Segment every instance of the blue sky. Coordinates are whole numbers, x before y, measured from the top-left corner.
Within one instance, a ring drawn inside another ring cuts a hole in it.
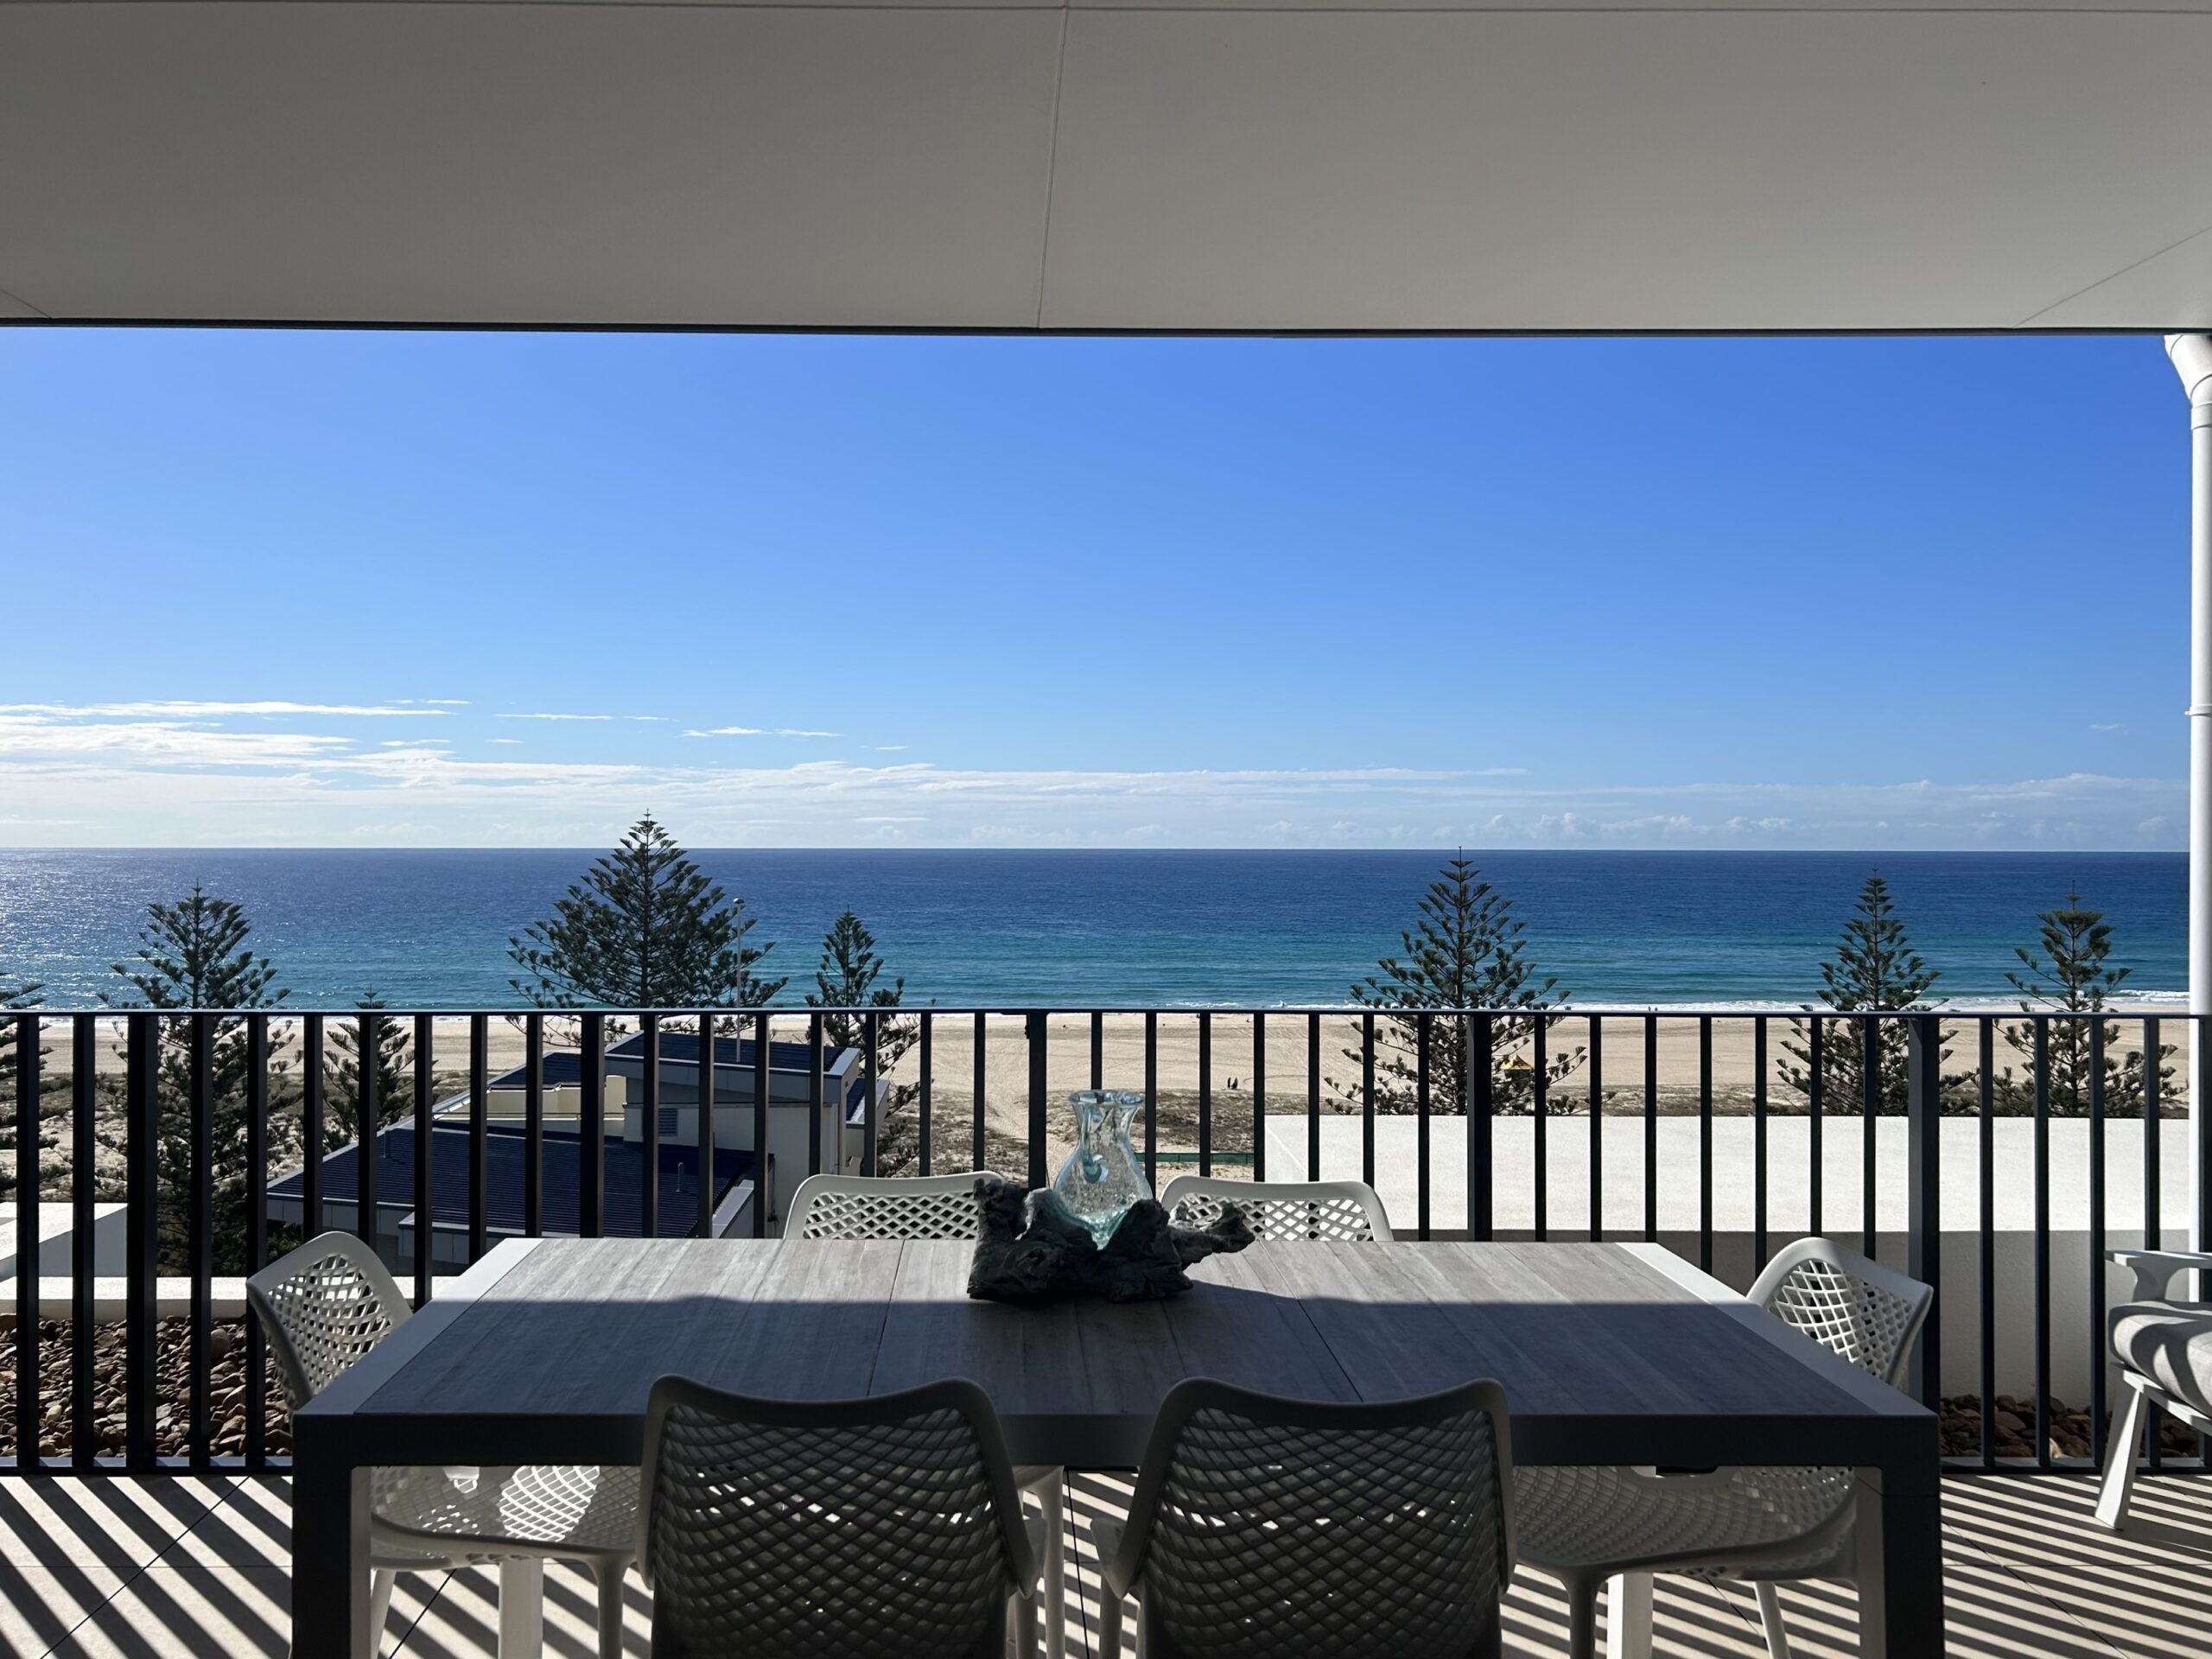
[[[625,335],[0,329],[0,551],[10,569],[0,667],[0,844],[597,844],[650,809],[696,845],[2180,846],[2186,762],[2186,407],[2155,339],[1320,341]]]

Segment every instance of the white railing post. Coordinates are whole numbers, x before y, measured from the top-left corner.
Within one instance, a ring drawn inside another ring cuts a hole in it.
[[[2212,1015],[2212,335],[2188,334],[2167,335],[2164,347],[2190,397],[2191,429],[2190,699],[2188,712],[2190,732],[2188,988],[2191,1016]],[[2190,1236],[2193,1249],[2208,1248],[2207,1208],[2212,1202],[2205,1178],[2208,1142],[2207,1075],[2201,1024],[2192,1020],[2190,1060]]]

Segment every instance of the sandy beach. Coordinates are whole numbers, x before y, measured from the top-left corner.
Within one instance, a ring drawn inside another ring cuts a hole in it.
[[[1315,1029],[1305,1014],[1263,1015],[1264,1057],[1255,1048],[1254,1016],[1218,1013],[1209,1017],[1213,1144],[1224,1151],[1249,1147],[1255,1086],[1264,1072],[1267,1116],[1305,1114],[1313,1082]],[[1700,1020],[1606,1012],[1600,1020],[1600,1080],[1609,1112],[1642,1111],[1645,1102],[1647,1033],[1662,1113],[1696,1111],[1704,1090]],[[1089,1015],[1052,1016],[1046,1023],[1047,1163],[1055,1165],[1072,1143],[1072,1120],[1065,1096],[1097,1081],[1108,1088],[1143,1090],[1147,1077],[1144,1016],[1108,1014],[1098,1023],[1096,1066]],[[959,1168],[971,1160],[976,1093],[976,1018],[969,1014],[931,1015],[931,1116],[935,1165]],[[1016,1156],[1027,1137],[1030,1058],[1023,1016],[985,1016],[983,1087],[989,1156],[995,1163]],[[1200,1079],[1200,1016],[1179,1011],[1156,1016],[1153,1031],[1160,1146],[1194,1148]],[[1709,1078],[1715,1111],[1749,1112],[1754,1100],[1756,1020],[1747,1014],[1711,1019]],[[1317,1022],[1319,1109],[1327,1114],[1356,1114],[1363,1023],[1356,1014],[1325,1014]],[[1551,1056],[1577,1055],[1549,1094],[1548,1109],[1566,1115],[1586,1112],[1591,1083],[1591,1014],[1565,1014],[1546,1038]],[[433,1020],[433,1062],[442,1092],[465,1087],[468,1021],[444,1016]],[[1802,1096],[1782,1079],[1795,1017],[1766,1015],[1768,1103],[1777,1112],[1802,1110]],[[1947,1073],[1974,1072],[1979,1055],[1978,1019],[1946,1019]],[[487,1053],[493,1075],[522,1063],[524,1039],[518,1024],[498,1018],[487,1022]],[[2160,1042],[2172,1046],[2177,1088],[2186,1073],[2190,1022],[2167,1011],[2158,1023]],[[123,1066],[119,1021],[103,1017],[99,1070],[119,1075]],[[804,1041],[808,1018],[802,1011],[772,1016],[775,1039]],[[1997,1068],[2024,1073],[2027,1061],[2007,1045],[2000,1016],[1993,1039]],[[2142,1015],[2116,1012],[2122,1053],[2141,1047]],[[282,1056],[297,1064],[297,1020],[287,1015],[274,1021]],[[920,1082],[918,1046],[886,1074],[896,1082]],[[548,1016],[548,1048],[574,1041],[567,1016]],[[67,1036],[56,1031],[49,1046],[48,1070],[67,1069]],[[1437,1022],[1433,1065],[1448,1065],[1446,1021]],[[349,1025],[352,1015],[329,1015],[325,1035]],[[1828,1109],[1847,1113],[1856,1103],[1830,1101]]]

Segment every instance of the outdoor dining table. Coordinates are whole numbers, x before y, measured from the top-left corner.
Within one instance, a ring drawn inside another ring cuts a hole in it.
[[[967,1242],[545,1239],[504,1242],[299,1412],[294,1427],[295,1659],[370,1659],[366,1575],[352,1567],[366,1534],[369,1468],[391,1465],[636,1464],[649,1385],[669,1372],[752,1395],[829,1400],[888,1393],[948,1376],[974,1378],[995,1401],[1016,1461],[1097,1471],[1134,1468],[1162,1396],[1185,1377],[1208,1376],[1280,1394],[1335,1401],[1402,1399],[1485,1376],[1503,1382],[1510,1406],[1513,1456],[1520,1464],[1825,1465],[1856,1469],[1864,1653],[1920,1658],[1943,1651],[1938,1436],[1931,1412],[1818,1346],[1656,1244],[1524,1243],[1263,1243],[1198,1264],[1190,1293],[1160,1302],[1063,1301],[1022,1307],[967,1297]]]

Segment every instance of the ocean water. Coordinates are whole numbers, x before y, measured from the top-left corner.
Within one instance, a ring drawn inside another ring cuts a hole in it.
[[[794,979],[787,1001],[810,982],[823,931],[842,907],[859,912],[912,998],[945,1005],[1337,1005],[1407,925],[1442,855],[1427,852],[702,850],[694,857],[757,918],[754,943],[775,942],[767,966]],[[1942,975],[1937,995],[1967,1001],[2002,995],[2015,944],[2033,939],[2036,913],[2059,902],[2070,884],[2107,912],[2133,990],[2172,998],[2184,987],[2186,861],[2181,854],[1913,854],[1502,851],[1475,855],[1483,874],[1511,898],[1533,962],[1578,1003],[1638,1006],[1796,1003],[1807,998],[1867,869],[1882,868],[1917,949]],[[0,850],[0,972],[43,980],[54,1006],[88,1006],[130,950],[148,901],[179,897],[194,882],[243,904],[296,1006],[340,1007],[372,986],[395,1007],[510,1005],[507,938],[542,915],[590,862],[591,852],[534,850]]]

